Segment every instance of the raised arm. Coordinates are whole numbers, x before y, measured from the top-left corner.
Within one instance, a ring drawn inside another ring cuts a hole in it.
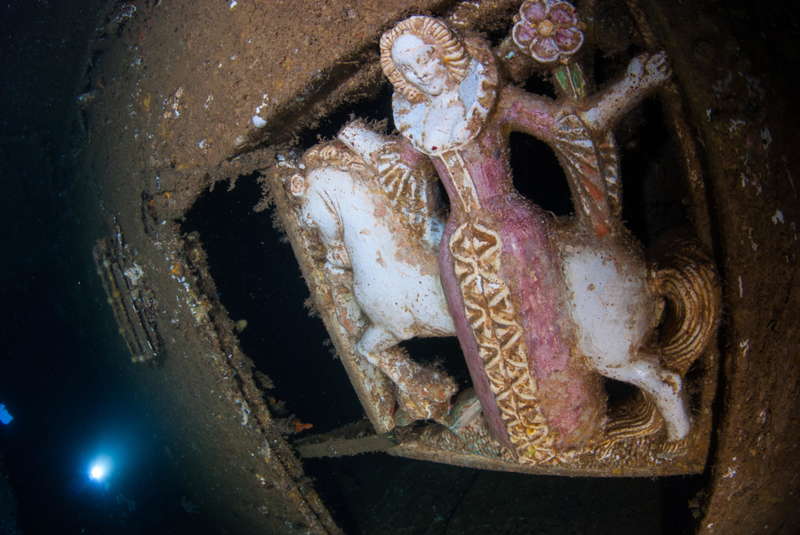
[[[503,88],[499,102],[499,112],[503,125],[513,131],[521,132],[531,135],[552,145],[554,138],[553,132],[555,121],[555,116],[558,111],[557,103],[546,98],[528,93],[514,85]]]
[[[625,76],[604,90],[582,102],[576,111],[584,123],[592,132],[609,131],[617,121],[645,98],[656,91],[660,87],[671,77],[672,72],[665,53],[659,52],[654,54],[643,54],[634,58],[629,65]]]
[[[387,147],[391,147],[391,151],[398,155],[403,164],[409,168],[416,168],[426,164],[429,159],[426,155],[418,151],[403,136],[393,136],[376,133],[360,120],[356,120],[344,126],[337,136],[339,140],[343,142],[357,154],[370,164],[377,167],[378,161],[378,155],[386,152]]]

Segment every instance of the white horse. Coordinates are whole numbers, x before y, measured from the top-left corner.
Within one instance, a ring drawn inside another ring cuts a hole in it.
[[[685,405],[682,376],[691,364],[702,352],[716,328],[719,306],[713,265],[692,243],[679,243],[660,270],[648,270],[641,254],[633,244],[622,238],[601,245],[574,238],[574,234],[562,233],[560,240],[562,272],[568,293],[568,304],[577,337],[577,344],[588,365],[603,376],[635,385],[647,394],[663,418],[666,428],[668,441],[675,442],[686,438],[691,428],[691,420]],[[670,309],[661,331],[661,343],[652,339],[656,327],[663,318],[665,305]]]
[[[413,337],[455,336],[455,328],[446,303],[439,275],[438,250],[444,223],[435,213],[435,194],[427,198],[427,214],[414,214],[417,224],[399,207],[393,206],[379,180],[353,152],[337,142],[309,150],[303,158],[307,172],[292,176],[290,188],[299,208],[301,226],[317,230],[326,250],[324,273],[334,296],[339,322],[351,333],[359,332],[359,308],[370,321],[356,346],[359,353],[388,376],[406,396],[405,401],[411,400],[415,417],[434,417],[425,411],[431,403],[445,405],[457,390],[455,382],[441,370],[420,365],[394,346]],[[446,406],[440,406],[439,415],[446,411]]]

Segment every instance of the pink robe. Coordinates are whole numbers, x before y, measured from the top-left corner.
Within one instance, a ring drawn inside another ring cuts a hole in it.
[[[601,426],[604,410],[600,377],[587,370],[574,346],[559,258],[554,246],[553,219],[518,193],[513,186],[509,165],[509,132],[522,131],[554,145],[556,103],[535,97],[515,87],[499,87],[492,53],[474,42],[467,42],[475,60],[470,74],[478,79],[480,88],[472,104],[466,102],[468,126],[462,139],[447,147],[423,147],[412,131],[421,109],[396,93],[394,105],[396,124],[408,142],[406,157],[411,160],[420,157],[419,150],[432,159],[451,201],[451,211],[441,244],[440,263],[443,286],[475,388],[493,435],[523,463],[549,462],[561,449],[586,441]]]

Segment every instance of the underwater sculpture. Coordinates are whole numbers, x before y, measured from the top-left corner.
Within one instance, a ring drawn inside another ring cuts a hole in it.
[[[477,416],[471,394],[465,397],[472,420],[484,426],[515,462],[532,465],[570,463],[586,453],[604,461],[618,442],[659,435],[657,457],[668,458],[685,454],[692,424],[683,389],[683,376],[714,334],[720,305],[712,262],[691,242],[683,242],[658,269],[647,268],[642,248],[622,224],[617,150],[611,129],[620,118],[669,79],[671,72],[664,53],[642,54],[631,61],[623,77],[595,95],[584,98],[580,71],[569,63],[583,40],[577,14],[569,3],[546,0],[526,0],[512,34],[515,43],[543,65],[550,65],[563,89],[557,101],[530,94],[500,79],[496,56],[481,38],[461,38],[442,21],[429,17],[413,17],[398,24],[381,38],[381,64],[395,88],[393,103],[395,125],[402,136],[380,136],[358,121],[344,126],[333,146],[343,142],[375,178],[373,184],[412,230],[389,238],[396,258],[433,254],[440,234],[439,265],[442,288],[483,415]],[[509,166],[509,135],[512,130],[529,134],[547,143],[559,158],[572,192],[575,216],[560,221],[522,197],[513,187]],[[382,345],[359,344],[359,351],[391,377],[400,390],[399,406],[422,402],[423,410],[410,411],[416,419],[432,418],[453,428],[469,425],[450,406],[448,378],[416,391],[414,373],[401,377],[375,355],[415,332],[387,337]],[[640,391],[639,404],[620,416],[608,414],[602,376],[635,385]],[[374,250],[380,245],[359,239],[344,244],[344,252],[329,249],[326,275],[332,287],[346,288],[353,283],[328,274],[331,255],[363,256],[365,269],[377,271]],[[430,181],[412,178],[433,164],[450,199],[450,213],[443,231],[430,202],[434,194]],[[355,298],[354,310],[378,309],[393,306],[376,284]],[[341,313],[348,298],[342,297],[336,311],[345,329],[352,313]],[[665,306],[675,311],[673,320],[659,327]],[[452,333],[415,325],[424,336]],[[291,188],[296,195],[308,187],[300,178]],[[443,395],[430,399],[427,389],[438,387]],[[414,366],[405,355],[394,362]],[[387,271],[384,287],[395,283]],[[307,177],[316,172],[307,160]],[[486,441],[486,434],[467,440]]]
[[[592,438],[603,427],[604,399],[594,372],[638,386],[656,406],[666,425],[667,442],[679,443],[687,437],[691,424],[683,397],[680,374],[666,368],[642,346],[657,323],[660,301],[652,291],[642,255],[614,210],[609,190],[617,192],[616,174],[602,168],[610,159],[601,146],[614,122],[669,78],[670,70],[664,54],[642,55],[632,60],[624,77],[601,93],[581,102],[563,98],[555,103],[501,82],[492,52],[481,39],[460,39],[441,20],[413,16],[386,33],[381,40],[382,68],[396,89],[393,104],[395,124],[408,145],[431,158],[451,200],[451,211],[442,241],[440,261],[444,289],[474,384],[493,435],[523,462],[544,462]],[[508,134],[517,130],[540,138],[555,149],[569,176],[578,215],[572,221],[559,224],[515,192],[508,169]],[[566,3],[528,2],[522,7],[523,23],[544,14],[540,8],[562,8],[562,13],[549,15],[562,22],[578,21]],[[557,32],[542,21],[535,28],[544,34]],[[575,31],[563,38],[568,47],[575,44]]]
[[[444,224],[436,212],[439,206],[432,168],[428,166],[398,170],[384,163],[392,161],[391,146],[367,129],[361,141],[365,150],[381,152],[383,163],[377,168],[339,141],[311,148],[303,157],[305,172],[291,177],[290,189],[298,205],[301,226],[318,231],[326,251],[323,271],[332,293],[339,323],[358,339],[357,351],[388,376],[398,388],[399,413],[394,420],[406,423],[414,419],[432,419],[442,422],[449,409],[448,401],[456,392],[456,384],[444,371],[415,363],[397,344],[412,337],[455,336],[455,329],[446,304],[439,276],[438,249]]]

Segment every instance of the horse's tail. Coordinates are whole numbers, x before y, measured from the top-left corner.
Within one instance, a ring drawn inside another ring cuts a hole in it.
[[[665,315],[659,330],[659,347],[663,365],[683,375],[700,355],[714,335],[718,326],[722,304],[721,291],[713,261],[702,250],[696,242],[681,241],[660,263],[653,282],[654,291],[665,298],[666,306]]]

